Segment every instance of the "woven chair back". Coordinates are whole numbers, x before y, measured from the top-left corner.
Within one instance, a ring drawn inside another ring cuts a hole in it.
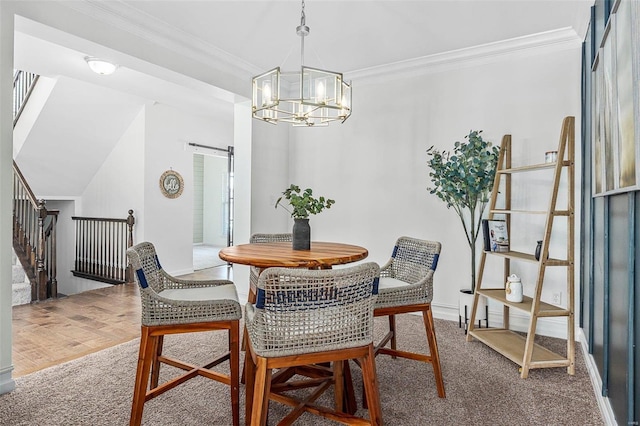
[[[263,243],[284,242],[292,242],[292,233],[277,233],[273,234],[261,233],[257,233],[250,236],[250,243]]]
[[[155,248],[151,242],[143,242],[131,247],[127,251],[127,255],[134,271],[134,276],[136,281],[142,290],[147,289],[149,286],[154,292],[159,293],[165,289],[164,282],[161,272],[162,268],[159,261]]]
[[[258,293],[253,318],[247,320],[247,326],[255,352],[262,356],[280,356],[311,353],[362,346],[371,343],[373,338],[373,310],[379,277],[379,267],[376,263],[371,262],[351,267],[333,270],[311,270],[288,268],[269,268],[262,272],[258,281]]]
[[[409,237],[400,237],[397,241],[392,254],[392,263],[391,267],[395,278],[406,282],[412,284],[424,279],[424,277],[435,272],[441,248],[441,244],[437,242],[417,239]]]

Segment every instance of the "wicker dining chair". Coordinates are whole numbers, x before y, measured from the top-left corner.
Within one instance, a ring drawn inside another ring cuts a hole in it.
[[[140,425],[145,402],[190,379],[199,375],[230,385],[233,426],[239,426],[239,327],[242,311],[234,284],[227,280],[186,280],[172,277],[162,269],[153,244],[144,242],[127,249],[127,255],[134,272],[135,279],[139,286],[142,308],[140,345],[130,422],[131,425]],[[224,330],[228,331],[229,347],[227,351],[202,367],[189,364],[162,354],[164,335],[205,331]],[[159,385],[160,365],[164,363],[183,370],[187,373]],[[228,360],[230,365],[230,374],[223,374],[210,369]]]
[[[251,419],[250,425],[266,425],[269,398],[296,408],[284,418],[283,423],[289,424],[306,411],[347,424],[363,424],[363,419],[347,413],[343,404],[347,393],[353,393],[351,381],[345,379],[349,359],[358,359],[363,368],[363,378],[369,412],[369,424],[378,425],[382,424],[373,343],[373,309],[379,274],[379,265],[370,263],[334,270],[312,270],[288,268],[268,268],[259,275],[257,303],[245,305],[245,319],[248,335],[247,353],[245,357],[246,385],[246,419]],[[311,386],[303,381],[285,382],[295,374],[307,375],[315,386],[311,396],[302,399],[283,393],[302,388],[307,389]],[[335,407],[319,407],[313,402],[333,383]],[[273,377],[271,370],[280,369]]]
[[[271,234],[265,233],[256,233],[251,236],[249,242],[253,244],[263,243],[284,242],[292,242],[292,233],[275,233]],[[250,289],[255,296],[256,292],[257,284],[258,280],[258,276],[260,275],[260,269],[254,266],[250,266]],[[250,302],[254,302],[252,299]]]
[[[441,249],[441,243],[406,237],[400,237],[395,244],[391,258],[385,265],[381,266],[379,292],[375,305],[374,316],[388,316],[389,330],[387,334],[375,347],[375,354],[387,354],[393,357],[401,357],[431,363],[433,367],[438,396],[442,398],[446,396],[442,374],[431,305],[433,294],[433,279]],[[429,348],[429,355],[408,352],[397,349],[397,333],[395,315],[421,311],[425,327],[427,344]],[[391,345],[387,347],[389,341]]]
[[[251,235],[249,242],[253,244],[281,242],[292,242],[292,233],[256,233]],[[261,270],[262,269],[254,266],[250,266],[250,271],[249,282],[250,288],[248,300],[249,303],[255,303],[255,296],[257,293],[257,283]],[[241,375],[241,383],[246,383],[246,373],[243,367]],[[244,351],[246,345],[244,339],[241,346]]]

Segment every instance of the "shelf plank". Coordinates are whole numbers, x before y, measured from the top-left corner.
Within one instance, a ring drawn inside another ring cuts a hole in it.
[[[533,298],[526,296],[523,297],[523,302],[519,303],[508,301],[504,289],[478,289],[477,292],[482,295],[499,302],[510,307],[530,313],[532,313]],[[556,317],[569,316],[571,312],[561,307],[560,307],[541,301],[539,305],[538,317]]]
[[[491,209],[489,213],[498,214],[524,214],[545,215],[549,213],[545,210],[546,211],[538,210],[522,210],[508,209],[510,210],[504,209]],[[571,212],[567,210],[556,210],[551,212],[552,215],[557,216],[567,216],[571,215]]]
[[[516,252],[517,251],[500,252],[484,251],[488,254],[511,259],[516,259],[536,263],[540,260],[536,260],[534,255],[528,253]],[[546,266],[570,266],[570,262],[566,260],[552,258],[546,259]]]
[[[523,172],[537,171],[538,170],[552,169],[556,167],[556,161],[551,163],[543,163],[509,168],[496,170],[496,173],[503,174],[511,174]],[[562,166],[565,167],[571,165],[570,161],[564,160],[566,161],[562,161]]]
[[[485,344],[518,365],[524,366],[524,354],[526,339],[521,335],[512,331],[503,329],[487,328],[483,329],[475,328],[467,332],[472,336]],[[529,368],[563,367],[569,365],[570,361],[566,358],[534,342],[534,347],[532,357]]]

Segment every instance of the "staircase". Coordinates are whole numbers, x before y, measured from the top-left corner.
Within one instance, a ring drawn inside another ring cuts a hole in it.
[[[56,262],[56,226],[58,212],[46,209],[44,200],[37,199],[17,165],[13,160],[13,254],[12,258],[13,272],[13,304],[21,304],[44,300],[57,297]],[[38,78],[35,74],[18,70],[14,71],[13,109],[14,119],[13,123],[14,129],[19,118]],[[25,281],[29,283],[29,296],[23,295]]]
[[[31,283],[18,259],[16,253],[12,249],[12,306],[27,304],[31,303]]]

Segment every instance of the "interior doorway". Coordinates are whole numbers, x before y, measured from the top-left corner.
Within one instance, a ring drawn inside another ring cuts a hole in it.
[[[233,146],[224,149],[194,144],[189,144],[197,148],[206,148],[193,153],[194,193],[193,224],[193,267],[195,271],[220,266],[228,264],[219,258],[218,253],[221,248],[232,245],[233,241]]]

